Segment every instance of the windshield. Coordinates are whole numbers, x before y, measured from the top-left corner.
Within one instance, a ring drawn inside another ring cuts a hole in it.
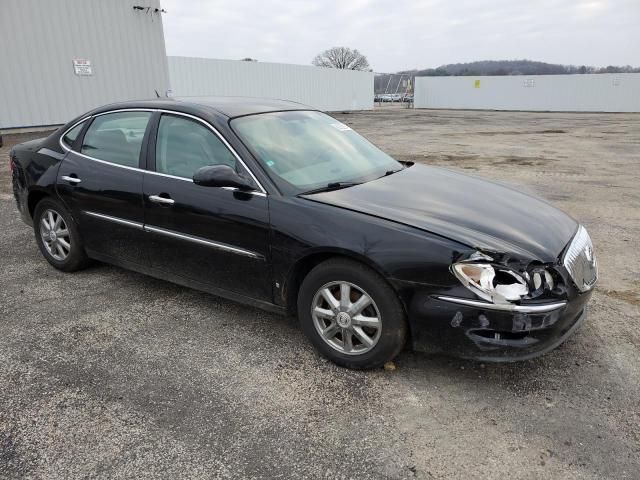
[[[297,194],[339,183],[359,183],[372,180],[386,174],[403,168],[401,164],[380,150],[350,128],[325,114],[313,111],[289,111],[254,115],[238,118],[230,122],[233,128],[247,146],[258,159],[272,179],[284,193]]]

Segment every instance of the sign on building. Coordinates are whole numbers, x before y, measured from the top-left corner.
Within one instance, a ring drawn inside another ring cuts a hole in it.
[[[74,71],[76,75],[83,76],[92,76],[92,68],[90,60],[82,59],[74,59],[73,61]]]

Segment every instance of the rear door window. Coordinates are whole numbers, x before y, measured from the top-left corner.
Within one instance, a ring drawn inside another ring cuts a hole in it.
[[[100,115],[95,118],[84,136],[81,153],[94,158],[129,167],[138,167],[142,143],[147,125],[151,116],[151,112],[118,112]]]

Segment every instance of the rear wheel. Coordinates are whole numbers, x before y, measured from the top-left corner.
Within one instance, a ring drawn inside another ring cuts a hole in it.
[[[47,261],[56,268],[63,271],[70,272],[83,268],[89,263],[76,224],[71,216],[61,203],[50,198],[45,198],[36,205],[34,216],[34,231],[38,247]]]
[[[335,259],[324,262],[313,269],[304,280],[301,286],[298,299],[298,314],[303,331],[320,352],[339,365],[351,368],[373,368],[382,365],[396,356],[405,344],[407,332],[406,320],[403,308],[395,292],[377,272],[362,264],[346,259]]]

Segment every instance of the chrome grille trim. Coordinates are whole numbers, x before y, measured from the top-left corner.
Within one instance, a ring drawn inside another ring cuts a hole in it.
[[[482,309],[491,310],[507,311],[512,312],[533,314],[545,313],[560,309],[566,305],[567,301],[560,301],[551,303],[527,305],[516,305],[511,303],[501,304],[489,303],[485,301],[474,300],[462,298],[445,296],[437,296],[436,298],[444,301]]]
[[[585,228],[580,225],[568,248],[565,253],[562,261],[564,266],[568,271],[576,286],[582,293],[591,290],[595,284],[598,277],[597,262],[590,237]]]

